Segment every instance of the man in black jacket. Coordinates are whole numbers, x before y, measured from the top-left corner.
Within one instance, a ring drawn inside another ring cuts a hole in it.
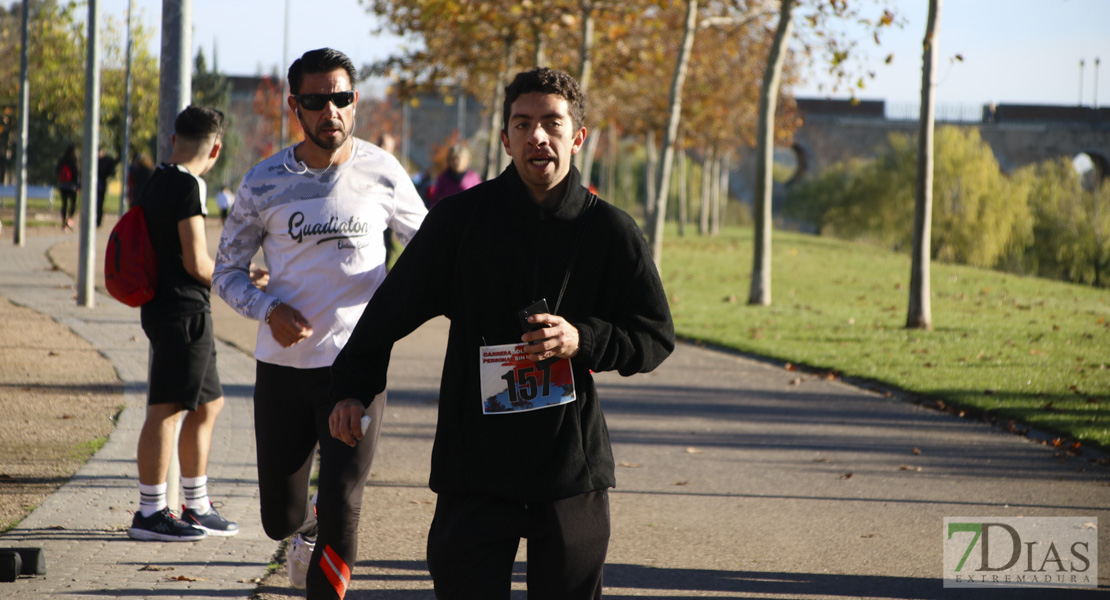
[[[445,315],[452,320],[441,382],[438,422],[429,484],[439,497],[428,541],[428,562],[438,598],[508,598],[514,557],[521,537],[527,538],[529,598],[575,599],[600,598],[610,528],[607,489],[616,485],[612,449],[591,372],[614,370],[626,375],[653,370],[674,350],[674,331],[665,295],[642,234],[630,216],[590,194],[570,161],[586,139],[584,99],[574,79],[562,72],[542,68],[519,74],[506,89],[501,140],[513,163],[497,178],[479,185],[434,208],[364,312],[349,341],[333,365],[331,433],[352,446],[361,438],[360,420],[375,394],[383,390],[391,345],[434,316]]]

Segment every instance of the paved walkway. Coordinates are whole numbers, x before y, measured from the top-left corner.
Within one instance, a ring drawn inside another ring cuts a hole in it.
[[[125,408],[107,444],[68,482],[14,529],[0,537],[0,545],[43,547],[49,576],[0,584],[0,598],[158,597],[163,598],[247,597],[258,585],[253,581],[263,575],[279,544],[264,536],[259,523],[251,406],[254,374],[253,359],[223,343],[218,349],[219,366],[227,403],[215,430],[209,472],[213,498],[223,501],[221,512],[240,522],[242,532],[233,538],[211,538],[199,543],[162,544],[131,541],[125,534],[138,503],[135,448],[144,417],[148,345],[139,324],[139,313],[98,292],[93,310],[76,306],[74,279],[52,268],[45,255],[51,245],[76,238],[75,234],[50,236],[30,235],[24,248],[13,247],[7,239],[0,246],[0,295],[56,319],[93,344],[111,361],[124,385]]]
[[[601,373],[598,380],[618,463],[618,488],[611,492],[613,531],[606,573],[606,598],[889,598],[898,599],[1103,597],[1110,580],[1110,535],[1099,536],[1100,591],[1031,590],[994,593],[943,588],[940,580],[944,518],[962,516],[1092,516],[1110,524],[1110,472],[1104,467],[1000,431],[831,381],[787,372],[776,366],[683,344],[656,373],[630,378]],[[146,351],[136,312],[100,295],[95,310],[74,307],[72,279],[48,269],[43,254],[59,237],[31,238],[26,249],[0,243],[0,295],[54,317],[103,350],[126,384],[128,407],[110,443],[74,478],[0,543],[46,547],[49,577],[0,585],[0,598],[92,597],[247,598],[278,545],[261,534],[258,518],[249,401],[253,376],[253,361],[229,345],[220,348],[220,366],[229,405],[220,421],[211,472],[216,494],[227,499],[223,512],[242,523],[240,536],[187,545],[130,542],[123,532],[136,506],[133,455],[142,412]],[[436,499],[426,486],[445,324],[436,320],[400,343],[394,354],[384,435],[364,498],[360,555],[347,599],[411,599],[433,597],[424,559],[424,539]],[[217,332],[249,352],[255,324],[231,315],[216,301]],[[280,578],[256,590],[265,599],[296,598]],[[513,598],[523,598],[523,563],[516,568]]]

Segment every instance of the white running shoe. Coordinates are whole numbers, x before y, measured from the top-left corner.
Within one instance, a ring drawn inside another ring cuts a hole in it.
[[[290,584],[295,590],[306,590],[307,573],[316,542],[307,540],[302,534],[298,533],[293,536],[287,555],[287,567]]]

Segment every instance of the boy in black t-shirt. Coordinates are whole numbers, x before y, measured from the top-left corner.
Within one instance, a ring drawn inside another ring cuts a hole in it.
[[[221,517],[208,500],[206,471],[212,428],[225,401],[216,368],[216,357],[210,309],[210,291],[214,262],[208,254],[205,233],[206,200],[205,183],[199,178],[215,164],[222,146],[224,114],[212,108],[189,106],[176,117],[171,160],[159,166],[140,196],[152,242],[159,260],[159,276],[154,299],[141,307],[141,324],[151,344],[147,415],[138,442],[137,460],[140,484],[140,507],[127,534],[134,539],[164,541],[197,541],[209,535],[231,536],[238,533],[238,525]],[[179,454],[185,503],[180,519],[169,510],[166,497],[168,471],[177,422],[183,409],[187,411],[181,427]]]

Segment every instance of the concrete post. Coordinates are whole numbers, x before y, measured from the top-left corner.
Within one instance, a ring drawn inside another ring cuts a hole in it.
[[[86,71],[85,119],[82,163],[83,177],[81,183],[80,245],[79,250],[77,301],[79,306],[93,308],[95,304],[94,252],[96,236],[96,204],[98,176],[97,169],[99,142],[100,77],[100,51],[99,36],[100,14],[97,0],[90,0],[88,4]]]
[[[189,104],[191,96],[191,62],[189,58],[191,45],[191,0],[162,0],[162,41],[160,62],[161,74],[159,93],[158,162],[166,162],[172,154],[172,138],[176,116]],[[167,502],[172,507],[179,506],[180,482],[180,467],[175,436],[167,481]],[[177,428],[178,435],[180,431],[180,422]]]
[[[19,110],[19,127],[16,172],[17,176],[16,207],[14,225],[13,241],[15,245],[22,247],[25,242],[26,214],[27,200],[26,184],[27,180],[27,151],[29,120],[29,75],[28,71],[29,53],[29,9],[30,0],[23,0],[22,5],[21,31],[20,74]]]

